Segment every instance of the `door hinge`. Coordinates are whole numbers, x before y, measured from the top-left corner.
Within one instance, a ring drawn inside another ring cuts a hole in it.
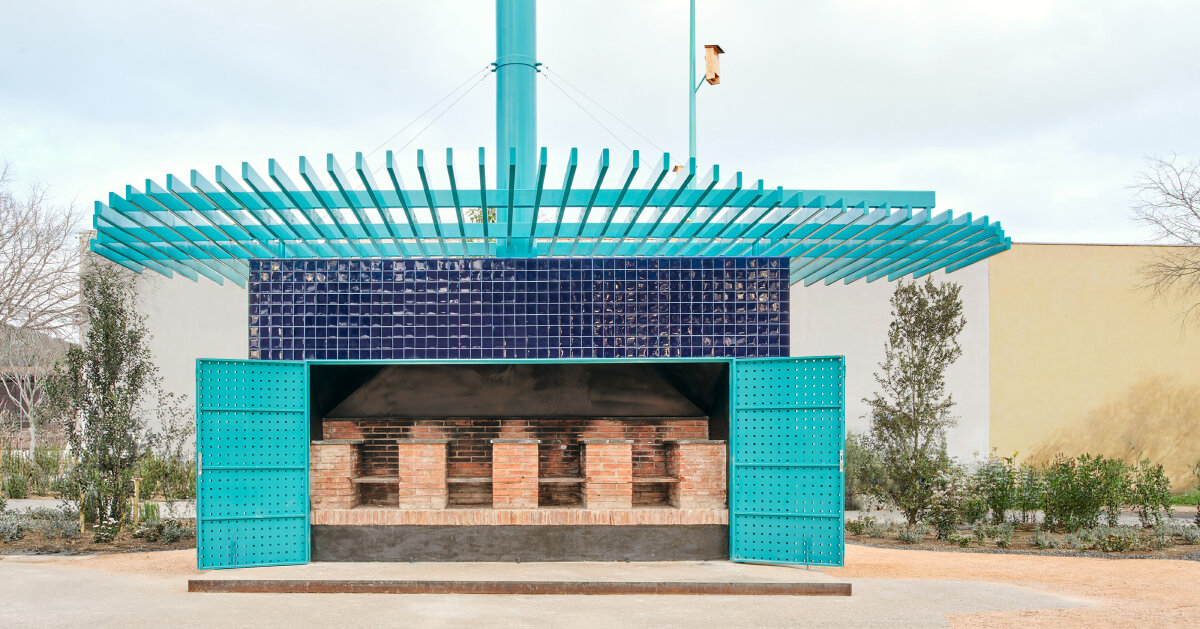
[[[197,476],[200,476],[202,473],[202,452],[197,452]]]
[[[844,463],[845,453],[844,449],[839,451],[839,473],[844,473]]]

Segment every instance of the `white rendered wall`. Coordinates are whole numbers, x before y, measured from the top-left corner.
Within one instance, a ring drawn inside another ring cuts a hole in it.
[[[178,275],[168,278],[147,269],[139,278],[139,302],[152,338],[149,346],[167,391],[187,396],[190,404],[195,402],[195,364],[197,358],[228,358],[245,359],[248,355],[248,291],[230,282],[220,285],[201,276],[197,282]]]
[[[849,285],[839,283],[829,286],[819,283],[809,287],[794,285],[791,291],[791,329],[790,348],[792,356],[843,355],[846,360],[846,418],[848,432],[865,432],[869,426],[868,407],[862,400],[875,392],[874,374],[883,358],[883,349],[891,319],[889,301],[896,284],[880,280],[873,283],[860,280]],[[959,422],[948,434],[949,454],[963,462],[987,457],[989,445],[989,308],[988,269],[986,261],[948,275],[940,272],[933,274],[934,281],[952,280],[962,285],[962,298],[967,324],[960,338],[963,354],[947,373],[947,389],[957,402],[953,411]]]

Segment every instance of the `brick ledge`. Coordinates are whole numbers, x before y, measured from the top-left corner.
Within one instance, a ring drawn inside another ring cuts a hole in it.
[[[728,525],[728,511],[723,509],[694,509],[648,508],[602,510],[572,509],[465,509],[419,510],[371,507],[358,507],[351,509],[314,509],[311,513],[311,524],[330,526],[396,525],[471,526],[510,525],[603,525],[624,526],[647,525]]]

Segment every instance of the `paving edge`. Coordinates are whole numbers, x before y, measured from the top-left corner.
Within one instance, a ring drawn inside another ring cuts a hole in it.
[[[712,582],[629,582],[607,581],[576,582],[564,581],[415,581],[393,580],[324,580],[194,579],[188,581],[188,592],[225,593],[325,593],[382,594],[489,594],[512,595],[777,595],[800,596],[851,596],[850,583]]]

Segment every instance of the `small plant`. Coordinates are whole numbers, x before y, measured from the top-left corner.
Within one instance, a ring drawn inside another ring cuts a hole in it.
[[[1193,466],[1192,470],[1194,475],[1197,479],[1197,500],[1196,505],[1197,511],[1194,517],[1194,523],[1197,528],[1200,529],[1200,460]]]
[[[1113,471],[1119,466],[1101,456],[1082,455],[1077,459],[1060,456],[1045,470],[1045,490],[1043,496],[1043,505],[1047,526],[1059,527],[1070,533],[1098,526],[1101,510],[1113,503],[1119,506],[1128,492],[1119,480],[1123,477]]]
[[[73,512],[63,509],[40,507],[26,509],[23,515],[28,527],[48,538],[64,538],[69,539],[77,536],[79,527],[77,517],[77,512]]]
[[[964,548],[969,547],[973,540],[971,535],[955,533],[948,537],[947,541],[960,547]]]
[[[0,541],[11,542],[17,541],[23,538],[27,527],[22,517],[18,513],[5,512],[0,515]]]
[[[1131,527],[1123,526],[1115,527],[1098,527],[1090,532],[1098,549],[1104,552],[1126,552],[1139,543],[1137,531]]]
[[[34,529],[47,538],[52,538],[73,539],[79,535],[79,527],[78,523],[67,519],[60,518],[58,519],[37,520],[33,525]]]
[[[1008,510],[1016,507],[1016,483],[1013,465],[1013,458],[997,458],[993,457],[979,467],[976,473],[977,483],[983,498],[986,509],[991,511],[991,523],[998,524],[1004,522]]]
[[[1172,530],[1172,534],[1184,544],[1193,545],[1200,545],[1200,527],[1193,526],[1189,527],[1187,526],[1173,525]]]
[[[897,533],[897,539],[901,542],[907,544],[918,544],[923,541],[925,536],[921,532],[916,526],[906,526]]]
[[[4,492],[8,498],[17,499],[22,499],[26,498],[28,494],[27,487],[27,477],[20,475],[13,475],[6,478],[4,484]]]
[[[1161,524],[1150,529],[1150,534],[1146,537],[1144,546],[1148,550],[1161,550],[1169,548],[1174,545],[1174,534],[1169,525]]]
[[[1032,537],[1032,542],[1035,547],[1042,549],[1054,549],[1060,547],[1062,544],[1061,540],[1049,533],[1036,529]]]
[[[1031,464],[1022,464],[1016,472],[1014,505],[1021,513],[1021,521],[1026,522],[1036,518],[1036,512],[1043,509],[1044,478],[1041,472]]]
[[[884,524],[877,521],[873,518],[868,518],[864,525],[864,533],[869,537],[878,539],[884,537],[888,529]]]
[[[965,489],[965,480],[959,468],[951,468],[942,472],[935,482],[936,488],[932,494],[929,507],[925,515],[926,520],[932,525],[938,539],[948,539],[955,532],[959,518],[959,509]]]
[[[862,435],[854,433],[847,433],[845,443],[845,505],[847,509],[860,510],[866,507],[865,501],[874,488],[883,484],[884,471],[878,454],[867,446]],[[193,488],[194,486],[194,469],[193,471]]]
[[[133,533],[133,537],[153,542],[161,542],[167,544],[172,544],[183,539],[189,539],[195,536],[195,530],[186,524],[177,520],[168,519],[149,522],[141,526]]]
[[[1068,548],[1079,551],[1087,550],[1092,547],[1092,542],[1088,539],[1079,535],[1071,533],[1069,533],[1063,536],[1063,544]]]
[[[860,515],[859,517],[853,520],[849,520],[845,522],[845,530],[852,535],[864,535],[867,523],[875,521],[873,517]]]
[[[1166,476],[1161,464],[1151,465],[1150,459],[1143,459],[1136,469],[1131,495],[1133,507],[1139,516],[1139,520],[1144,528],[1162,525],[1164,516],[1170,514],[1170,482]]]
[[[986,532],[980,528],[976,528],[972,530],[972,537],[977,545],[982,545],[987,538]]]
[[[105,517],[99,520],[94,527],[93,534],[94,541],[98,543],[108,543],[113,541],[120,530],[120,523],[114,519]]]
[[[142,503],[140,507],[139,516],[141,521],[146,522],[156,521],[160,519],[160,511],[158,503]]]
[[[1011,547],[1014,531],[1013,524],[1005,523],[994,527],[992,536],[995,541],[997,546],[1003,549],[1007,549]]]
[[[1098,487],[1100,500],[1106,523],[1110,528],[1118,525],[1122,507],[1128,500],[1130,495],[1131,477],[1132,469],[1122,459],[1106,459],[1098,456],[1094,463],[1094,473]]]
[[[5,511],[7,505],[7,501],[2,487],[0,487],[0,513]]]

